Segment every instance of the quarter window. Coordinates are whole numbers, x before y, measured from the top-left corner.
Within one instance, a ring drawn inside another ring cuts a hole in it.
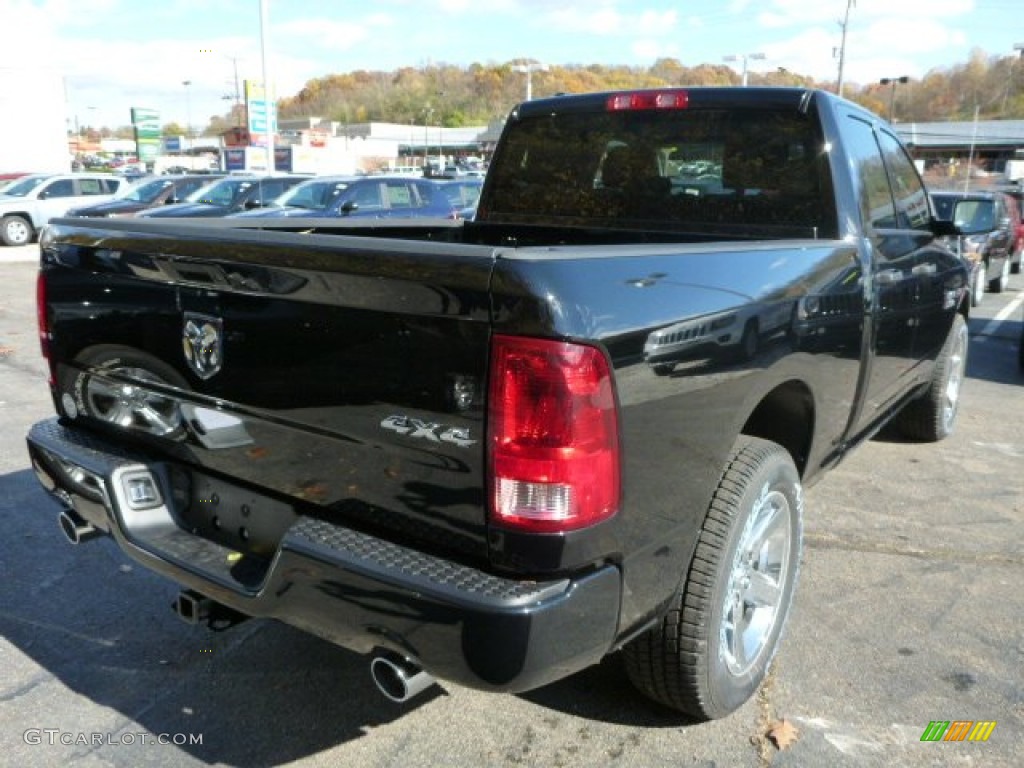
[[[80,192],[81,195],[99,195],[105,193],[100,180],[84,178],[79,180]]]
[[[847,146],[847,151],[854,163],[859,183],[859,199],[862,220],[871,229],[890,229],[896,226],[895,207],[881,152],[870,124],[852,116],[844,140]]]
[[[930,217],[927,194],[912,162],[900,143],[892,136],[884,131],[879,131],[879,140],[892,187],[896,211],[896,227],[907,229],[928,229]]]

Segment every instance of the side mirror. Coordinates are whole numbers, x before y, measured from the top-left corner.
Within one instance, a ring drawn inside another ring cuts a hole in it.
[[[960,200],[955,204],[952,217],[959,230],[959,234],[968,235],[980,234],[991,232],[995,226],[994,209],[990,206],[989,201],[979,202],[975,200]]]
[[[350,200],[345,202],[340,208],[340,214],[344,216],[348,215],[358,210],[359,206],[356,202]]]
[[[262,207],[264,206],[262,199],[258,198],[247,200],[244,204],[244,209],[250,210]]]

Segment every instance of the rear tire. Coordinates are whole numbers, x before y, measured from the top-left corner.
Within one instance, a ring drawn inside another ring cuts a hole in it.
[[[640,691],[657,702],[699,719],[715,719],[727,715],[745,703],[762,683],[777,649],[791,605],[798,573],[802,538],[802,490],[797,470],[788,452],[775,443],[742,435],[736,442],[703,523],[689,572],[661,623],[629,643],[623,650],[627,676]]]
[[[963,316],[958,313],[945,343],[936,360],[932,383],[924,395],[906,405],[897,418],[897,425],[903,434],[911,439],[934,442],[948,437],[953,431],[960,401],[960,392],[965,374],[969,341],[967,324]]]

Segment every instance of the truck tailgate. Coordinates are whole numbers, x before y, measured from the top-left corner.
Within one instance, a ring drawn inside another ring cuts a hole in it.
[[[136,437],[187,470],[190,522],[223,544],[273,552],[275,524],[257,525],[244,485],[298,507],[470,559],[486,556],[484,478],[484,399],[490,314],[488,288],[493,261],[492,248],[451,243],[245,231],[183,225],[73,226],[67,220],[52,228],[43,244],[43,265],[58,407],[63,417]]]

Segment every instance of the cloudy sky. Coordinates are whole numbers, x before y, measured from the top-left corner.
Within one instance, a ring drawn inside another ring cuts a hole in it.
[[[674,57],[687,66],[721,62],[726,55],[764,53],[765,60],[748,60],[751,71],[781,67],[816,78],[836,80],[843,19],[848,7],[845,78],[848,83],[868,83],[883,77],[915,76],[966,62],[973,48],[991,55],[1014,55],[1014,44],[1024,43],[1024,2],[1016,0],[577,0],[267,0],[266,46],[269,78],[283,95],[293,94],[310,78],[358,69],[383,70],[430,64],[502,63],[519,57],[549,64],[651,65],[658,57]],[[237,66],[239,79],[262,79],[260,0],[78,0],[0,0],[0,68],[48,67],[63,75],[69,119],[85,125],[125,125],[132,105],[160,110],[163,120],[205,124],[211,115],[227,112]]]

